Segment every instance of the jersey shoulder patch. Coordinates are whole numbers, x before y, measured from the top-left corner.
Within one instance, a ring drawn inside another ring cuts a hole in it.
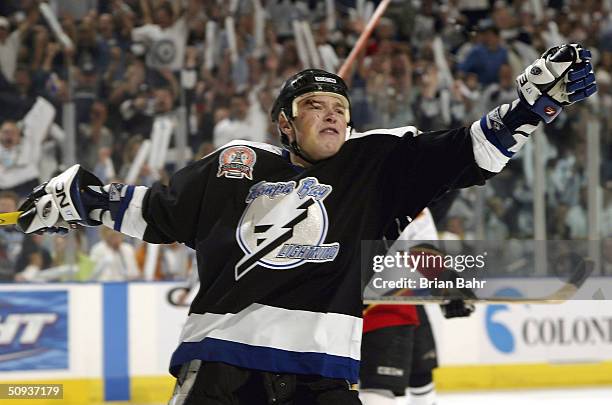
[[[217,177],[223,177],[237,179],[246,178],[253,181],[253,169],[257,160],[257,156],[254,150],[248,146],[240,145],[225,147],[219,154],[218,163]]]
[[[226,144],[212,153],[218,155],[218,162],[217,177],[223,177],[231,179],[240,179],[245,178],[249,180],[253,180],[253,170],[257,160],[257,152],[266,151],[278,156],[282,156],[282,149],[275,146],[263,143],[240,140],[236,140]]]

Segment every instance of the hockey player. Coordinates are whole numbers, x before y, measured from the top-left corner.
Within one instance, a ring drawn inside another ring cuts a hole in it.
[[[362,342],[362,352],[360,376],[360,398],[364,405],[435,405],[436,395],[433,379],[433,371],[438,365],[435,341],[424,306],[408,305],[370,305],[364,309],[364,334]],[[387,253],[391,255],[397,250],[410,249],[413,254],[421,254],[436,255],[441,253],[431,244],[438,239],[437,228],[432,214],[427,207],[412,222],[400,221],[386,231],[384,237],[390,247]],[[444,317],[449,318],[470,316],[475,307],[459,299],[454,299],[441,306]],[[457,194],[453,192],[445,195],[442,200],[437,201],[434,206],[440,221],[440,216],[445,216]]]
[[[26,233],[65,230],[76,224],[103,225],[152,243],[180,242],[196,249],[200,286],[169,367],[177,382],[171,404],[359,404],[358,393],[349,388],[358,380],[362,323],[362,302],[358,252],[361,240],[380,238],[387,226],[399,217],[415,217],[436,195],[448,189],[481,184],[503,168],[507,161],[525,142],[541,120],[550,121],[567,105],[595,92],[588,51],[575,44],[549,50],[518,79],[520,100],[498,107],[469,127],[436,132],[421,137],[414,126],[372,131],[347,138],[351,114],[348,90],[340,77],[322,70],[307,70],[294,75],[284,84],[272,110],[285,150],[265,144],[235,141],[175,173],[167,187],[160,184],[147,187],[118,184],[105,185],[77,165],[35,189],[18,224]]]

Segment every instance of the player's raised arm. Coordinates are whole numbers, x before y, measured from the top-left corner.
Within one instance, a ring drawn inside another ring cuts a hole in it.
[[[596,92],[595,78],[590,61],[591,55],[590,51],[577,44],[568,44],[551,48],[529,66],[516,79],[519,98],[509,104],[502,104],[483,116],[481,120],[473,123],[470,129],[474,145],[474,155],[479,166],[492,172],[499,172],[513,155],[521,148],[541,120],[548,124],[561,113],[563,107],[590,96]]]
[[[97,177],[78,165],[74,165],[62,173],[36,188],[20,208],[23,213],[18,220],[18,226],[24,233],[65,233],[75,225],[92,226],[104,225],[122,233],[153,243],[168,243],[176,241],[192,246],[194,239],[209,167],[205,159],[184,168],[171,177],[169,187],[156,182],[151,188],[117,183],[103,185]]]
[[[480,184],[502,170],[509,160],[526,142],[541,122],[549,123],[560,113],[563,107],[590,96],[596,91],[595,77],[590,62],[590,52],[575,43],[549,49],[517,78],[518,98],[511,103],[499,105],[469,127],[420,134],[415,130],[402,132],[400,144],[389,153],[381,178],[387,192],[386,201],[395,207],[393,215],[400,211],[415,214],[428,204],[434,196],[449,189],[465,187]]]

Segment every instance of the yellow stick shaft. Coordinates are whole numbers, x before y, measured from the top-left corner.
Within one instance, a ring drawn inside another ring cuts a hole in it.
[[[17,220],[22,212],[23,211],[15,211],[17,212],[1,213],[0,214],[0,226],[9,225],[13,225],[17,223]]]

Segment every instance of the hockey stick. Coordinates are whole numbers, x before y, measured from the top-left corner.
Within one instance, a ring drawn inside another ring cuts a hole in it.
[[[8,225],[12,225],[16,224],[19,217],[22,213],[24,211],[14,211],[16,212],[0,213],[0,226]]]
[[[537,298],[529,297],[504,297],[472,298],[475,296],[463,295],[454,295],[446,297],[424,296],[406,296],[394,295],[382,297],[378,299],[365,299],[363,304],[368,305],[384,304],[385,305],[419,305],[430,303],[444,304],[453,299],[462,299],[467,303],[477,303],[540,304],[544,303],[548,304],[563,303],[575,295],[578,290],[584,283],[594,270],[594,261],[590,259],[585,259],[581,263],[571,275],[564,285],[554,292],[550,294]]]
[[[337,74],[345,80],[346,80],[350,68],[354,62],[358,54],[362,50],[375,27],[385,11],[391,0],[384,0],[379,3],[377,8],[364,29],[350,53],[343,64],[340,68]]]

